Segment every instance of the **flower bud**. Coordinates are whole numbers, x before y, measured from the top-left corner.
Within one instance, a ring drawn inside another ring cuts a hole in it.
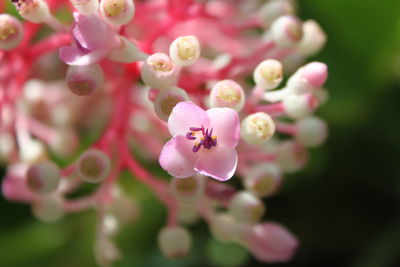
[[[287,83],[287,87],[295,94],[301,94],[308,93],[322,86],[326,82],[328,74],[328,70],[326,64],[319,62],[311,62],[298,69],[295,74],[290,77]]]
[[[200,55],[201,51],[199,40],[194,36],[183,36],[175,39],[171,44],[169,49],[169,53],[172,60],[175,64],[182,67],[191,65],[196,62]]]
[[[100,224],[102,225],[100,225],[102,233],[103,234],[109,237],[113,237],[117,234],[119,226],[118,221],[116,217],[110,214],[107,214],[101,219]]]
[[[97,0],[70,0],[71,4],[81,13],[85,15],[88,15],[96,13],[98,10],[99,5],[99,1]]]
[[[121,254],[119,250],[112,239],[109,237],[104,235],[99,237],[96,241],[95,248],[94,247],[96,260],[100,267],[101,266],[110,266],[114,261],[118,260],[121,256]]]
[[[102,0],[100,3],[100,13],[106,22],[114,26],[120,26],[128,24],[132,19],[134,15],[135,10],[135,6],[133,0]]]
[[[48,157],[46,150],[44,146],[41,142],[35,140],[31,140],[22,146],[21,145],[19,152],[21,161],[27,163],[36,163],[44,160]]]
[[[251,253],[259,260],[263,262],[270,263],[284,262],[288,261],[292,258],[296,251],[298,247],[298,241],[295,236],[282,226],[276,223],[268,222],[253,226],[252,231],[250,232],[248,241],[247,245]]]
[[[97,64],[91,64],[93,65],[73,66],[69,66],[67,71],[66,78],[66,82],[71,92],[77,95],[82,96],[86,96],[91,94],[95,90],[101,87],[104,80],[104,76],[102,68]]]
[[[189,251],[191,247],[191,237],[189,232],[185,228],[178,226],[168,226],[161,230],[158,236],[158,244],[163,254],[167,258],[179,258],[185,256]]]
[[[0,134],[0,162],[5,161],[10,157],[15,147],[14,139],[11,133],[7,132],[3,132],[1,133]]]
[[[57,221],[63,217],[65,212],[64,213],[63,206],[63,201],[61,197],[57,195],[47,195],[49,196],[45,196],[33,204],[32,209],[34,216],[38,219],[45,222],[53,222]]]
[[[278,47],[287,48],[291,48],[297,45],[302,38],[303,33],[302,30],[302,23],[298,18],[294,16],[286,15],[287,16],[282,16],[275,20],[271,26],[271,31],[272,37]]]
[[[14,48],[19,45],[22,40],[23,34],[23,29],[20,21],[12,16],[8,14],[0,14],[0,49],[3,50],[10,50]]]
[[[26,181],[29,189],[36,193],[43,194],[48,194],[53,192],[57,190],[60,180],[60,170],[58,166],[52,162],[48,161],[45,161],[31,166],[28,170],[26,175],[27,179]]]
[[[179,205],[178,214],[178,221],[183,224],[188,225],[189,225],[193,224],[197,222],[199,218],[199,215],[195,206],[195,203],[191,204],[184,203]]]
[[[326,123],[322,119],[315,117],[306,117],[298,120],[296,124],[297,128],[296,140],[300,143],[307,147],[315,147],[320,145],[326,140],[327,134],[327,127]]]
[[[271,23],[280,17],[286,15],[290,15],[294,13],[294,8],[291,2],[287,0],[273,0],[264,4],[261,8],[259,12],[259,16],[262,22],[262,25],[267,28],[271,25]]]
[[[308,20],[303,23],[303,37],[299,44],[298,49],[302,54],[308,57],[313,55],[320,51],[325,44],[327,39],[326,35],[325,33],[317,22],[313,20]]]
[[[329,98],[329,93],[325,88],[321,88],[317,90],[315,90],[314,89],[313,94],[318,101],[319,105],[322,105],[326,103]]]
[[[177,70],[169,56],[163,53],[155,53],[147,58],[142,67],[141,71],[141,75],[143,82],[152,88],[159,89],[166,89],[170,87],[175,84],[178,74]]]
[[[304,147],[299,144],[292,141],[285,141],[279,145],[277,152],[277,162],[283,172],[287,173],[291,173],[300,170],[304,167],[308,160],[308,152]]]
[[[100,183],[109,176],[111,169],[111,161],[109,157],[105,153],[100,150],[95,149],[91,149],[84,152],[78,159],[76,163],[77,174],[79,178],[86,182],[91,183]]]
[[[284,109],[286,114],[290,117],[294,119],[298,119],[304,117],[305,117],[313,113],[318,106],[318,100],[312,94],[296,95],[293,94],[285,98],[282,103],[283,103]]]
[[[120,47],[113,49],[108,57],[112,61],[124,63],[128,63],[145,60],[147,55],[140,50],[137,45],[132,42],[126,38],[122,36],[120,36],[121,43]]]
[[[47,3],[43,0],[12,0],[13,4],[15,5],[17,9],[19,14],[26,20],[35,23],[41,23],[45,22],[49,19],[50,15],[49,7],[48,7]]]
[[[265,142],[272,137],[275,131],[275,124],[271,117],[266,113],[262,112],[258,112],[248,116],[242,121],[241,126],[241,136],[247,143],[255,145]]]
[[[213,236],[218,240],[222,242],[236,242],[242,239],[244,233],[245,233],[249,226],[242,224],[238,223],[230,214],[225,213],[221,213],[212,217],[212,219],[209,225],[210,226],[210,230]]]
[[[224,80],[216,83],[212,88],[210,94],[210,107],[214,108],[215,107],[226,107],[231,108],[239,112],[243,108],[245,101],[245,97],[243,89],[239,84],[232,80]]]
[[[165,121],[168,121],[169,115],[171,114],[172,110],[175,106],[177,104],[180,102],[189,100],[189,97],[187,93],[183,89],[176,87],[172,87],[171,89],[165,90],[157,94],[154,104],[154,107],[155,111],[159,118]]]
[[[274,89],[275,88],[281,83],[283,76],[283,71],[282,64],[278,61],[274,59],[267,59],[269,60],[265,60],[258,65],[254,71],[253,76],[256,85],[266,90]]]
[[[250,224],[259,222],[265,213],[265,208],[261,200],[251,193],[246,191],[241,191],[236,194],[231,200],[229,207],[229,212],[238,222]]]
[[[173,178],[170,183],[170,189],[171,193],[178,201],[185,202],[192,202],[198,199],[203,195],[204,189],[204,177],[198,176],[196,175],[191,177],[185,178]]]
[[[278,167],[274,164],[269,164],[262,163],[253,167],[246,176],[244,180],[244,184],[247,190],[248,190],[258,197],[268,197],[274,194],[282,183],[282,176]]]

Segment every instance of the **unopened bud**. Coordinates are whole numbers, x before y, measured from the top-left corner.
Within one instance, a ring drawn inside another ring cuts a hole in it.
[[[47,21],[50,16],[50,13],[49,8],[47,4],[44,0],[12,0],[13,4],[15,5],[17,9],[19,14],[26,20],[35,23],[42,23]]]
[[[253,167],[245,177],[244,182],[245,187],[255,195],[259,197],[267,197],[273,195],[277,190],[281,184],[282,180],[282,176],[280,172],[278,167],[274,164],[267,164],[263,163]]]
[[[73,66],[69,66],[66,76],[66,82],[71,92],[77,95],[82,96],[90,95],[91,94],[102,86],[104,79],[104,75],[101,67],[97,64],[91,64],[93,65]]]
[[[3,50],[10,50],[16,47],[21,42],[23,35],[23,29],[20,21],[12,16],[8,14],[0,14],[0,49]]]
[[[200,55],[201,51],[199,40],[194,36],[183,36],[179,37],[172,42],[169,49],[170,56],[173,61],[176,65],[182,66],[182,67],[191,65],[196,62]]]
[[[57,221],[63,217],[64,216],[63,201],[61,197],[57,195],[47,195],[49,196],[45,196],[33,204],[32,209],[34,216],[38,219],[45,222],[53,222]]]
[[[262,112],[258,112],[248,116],[242,121],[241,126],[241,136],[247,143],[255,145],[265,142],[270,139],[273,135],[275,131],[275,124],[271,117],[266,113]]]
[[[309,93],[308,94],[300,95],[290,95],[283,100],[283,105],[285,112],[288,116],[292,118],[297,119],[308,116],[309,115],[313,113],[318,106],[319,104],[317,98],[313,95]]]
[[[27,179],[26,181],[29,189],[36,193],[43,194],[48,194],[54,192],[58,187],[60,180],[60,170],[58,166],[52,162],[48,161],[45,161],[31,166],[28,170],[26,175]]]
[[[283,70],[282,65],[279,61],[272,59],[267,59],[269,60],[265,60],[258,65],[254,71],[253,76],[256,85],[266,90],[274,89],[275,88],[281,83],[283,76]]]
[[[107,22],[111,25],[116,26],[120,26],[128,24],[132,19],[134,15],[135,9],[135,5],[133,0],[102,0],[100,3],[100,13],[106,22]]]
[[[20,157],[21,161],[26,163],[30,163],[30,164],[39,162],[45,160],[48,156],[46,150],[44,146],[41,142],[34,140],[30,140],[29,142],[20,147],[19,154],[20,152]]]
[[[313,20],[308,20],[303,23],[303,37],[299,44],[298,48],[301,53],[306,56],[311,56],[315,54],[320,51],[325,44],[327,39],[326,35],[325,33],[317,22]]]
[[[88,15],[96,13],[98,10],[99,4],[99,0],[70,0],[71,4],[81,13],[85,15]]]
[[[296,140],[300,143],[307,147],[315,147],[320,145],[326,140],[327,134],[327,127],[326,123],[321,118],[313,117],[308,117],[298,120],[296,124],[297,128]]]
[[[141,71],[141,75],[143,82],[152,88],[159,89],[166,89],[170,87],[175,84],[177,77],[177,70],[169,56],[163,53],[155,53],[147,58],[143,64]]]
[[[265,212],[265,208],[261,200],[251,193],[246,191],[241,191],[236,194],[231,200],[229,207],[229,212],[238,222],[250,224],[259,222],[264,214]]]
[[[295,172],[300,170],[304,167],[308,160],[308,153],[306,149],[301,145],[295,142],[291,141],[285,141],[279,145],[277,152],[277,162],[282,170],[282,171],[286,173],[290,173]]]
[[[286,15],[287,16],[282,16],[275,20],[271,26],[271,31],[272,37],[278,47],[286,48],[290,48],[296,46],[302,38],[303,33],[302,30],[302,22],[298,18],[294,16]]]
[[[189,97],[185,90],[182,89],[177,87],[172,87],[171,89],[165,90],[157,94],[154,104],[154,107],[155,111],[159,118],[165,121],[168,121],[168,119],[171,113],[173,108],[180,102],[189,100]]]
[[[290,15],[294,13],[294,8],[291,2],[287,0],[271,0],[273,1],[269,1],[262,6],[259,12],[259,16],[261,20],[264,27],[269,27],[273,21],[274,21],[280,17],[286,15]]]
[[[100,150],[95,149],[91,149],[84,152],[78,159],[76,163],[77,175],[84,181],[90,183],[99,183],[106,179],[110,173],[111,169],[111,161],[109,157],[105,153]]]
[[[245,97],[243,89],[239,84],[232,80],[224,80],[216,83],[212,88],[210,94],[210,106],[214,108],[215,107],[226,107],[231,108],[239,112],[243,107],[245,102]]]
[[[198,176],[196,175],[191,177],[185,178],[173,178],[170,183],[170,187],[171,193],[178,201],[185,202],[192,202],[198,199],[203,195],[204,189],[204,177]]]
[[[291,76],[287,83],[287,87],[295,94],[302,94],[311,92],[320,87],[326,82],[328,75],[328,69],[326,64],[319,62],[311,62],[298,69],[295,74]]]
[[[120,36],[120,43],[121,43],[120,47],[113,49],[108,57],[111,60],[117,62],[126,63],[130,63],[138,61],[141,61],[146,59],[146,54],[141,51],[136,44],[135,44],[126,38],[122,36]]]
[[[191,247],[191,237],[189,232],[185,228],[178,226],[170,226],[163,229],[158,236],[158,244],[163,254],[167,258],[179,258],[185,256],[189,251]]]

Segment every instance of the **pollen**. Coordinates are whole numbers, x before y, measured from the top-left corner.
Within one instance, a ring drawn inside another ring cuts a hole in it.
[[[104,10],[107,16],[114,17],[112,16],[117,16],[124,12],[126,8],[126,5],[125,0],[108,0],[104,5]]]
[[[17,33],[17,28],[6,18],[0,20],[0,40],[2,40],[3,41],[8,39],[15,35],[16,31]]]

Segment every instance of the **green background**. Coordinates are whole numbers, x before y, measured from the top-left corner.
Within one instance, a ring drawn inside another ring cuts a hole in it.
[[[312,18],[318,21],[328,34],[328,43],[324,50],[313,59],[328,63],[330,72],[327,87],[330,93],[329,102],[317,113],[329,122],[330,138],[323,147],[312,150],[310,164],[305,170],[294,175],[287,176],[281,194],[266,201],[269,209],[266,219],[282,222],[297,235],[302,245],[292,262],[275,266],[314,266],[389,267],[400,266],[400,100],[400,0],[299,0],[299,14],[302,19]],[[93,248],[95,225],[95,212],[70,215],[60,222],[52,224],[41,223],[32,218],[29,206],[10,203],[0,198],[0,266],[94,266]],[[190,257],[180,260],[164,260],[156,245],[156,232],[164,224],[165,211],[158,201],[143,187],[124,177],[125,182],[132,192],[136,193],[142,212],[139,221],[123,229],[118,241],[125,257],[114,266],[233,266],[239,263],[243,266],[256,266],[261,265],[247,256],[240,248],[209,241],[210,237],[206,225],[200,223],[191,228],[195,241]]]

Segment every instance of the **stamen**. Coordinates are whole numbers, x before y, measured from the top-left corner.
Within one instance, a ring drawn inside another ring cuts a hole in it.
[[[192,151],[196,153],[197,152],[199,151],[201,147],[201,143],[195,143],[192,149]]]
[[[193,136],[193,132],[189,132],[186,134],[186,138],[190,140],[195,140],[196,138],[197,137]]]
[[[186,138],[190,140],[194,140],[198,138],[200,139],[200,143],[196,142],[193,147],[192,150],[194,152],[198,152],[200,149],[202,147],[206,149],[210,149],[215,146],[217,145],[217,136],[213,136],[212,134],[213,132],[213,128],[209,129],[205,129],[203,125],[201,126],[203,127],[190,127],[190,132],[186,133]],[[196,137],[196,132],[199,132],[197,131],[201,131],[203,135],[202,137]]]

